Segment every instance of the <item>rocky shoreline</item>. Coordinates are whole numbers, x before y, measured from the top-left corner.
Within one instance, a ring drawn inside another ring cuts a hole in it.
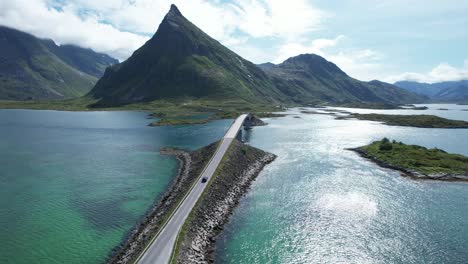
[[[214,251],[215,239],[226,222],[242,196],[247,192],[251,183],[258,175],[265,165],[273,161],[276,156],[234,140],[227,155],[216,176],[212,181],[194,210],[188,222],[189,228],[181,244],[177,263],[206,263],[214,261]],[[179,163],[178,172],[167,192],[159,198],[141,221],[125,238],[119,247],[115,248],[106,263],[126,264],[134,262],[161,227],[167,217],[171,214],[190,187],[197,179],[199,175],[217,148],[218,142],[195,151],[187,151],[171,148],[161,148],[161,154],[175,156]]]
[[[449,174],[445,173],[435,174],[424,174],[416,171],[401,167],[390,164],[386,162],[382,161],[371,155],[370,155],[365,151],[359,148],[348,148],[347,150],[353,151],[357,153],[361,156],[373,162],[382,167],[391,169],[399,171],[402,176],[409,177],[413,179],[420,180],[427,180],[450,181],[468,181],[468,174],[465,175],[461,174]]]
[[[230,216],[242,197],[248,190],[251,184],[265,166],[273,161],[277,156],[252,147],[235,140],[232,144],[230,149],[226,157],[219,169],[215,178],[213,178],[204,194],[197,204],[196,208],[193,210],[183,228],[176,246],[176,263],[214,263],[214,259],[215,245],[216,239],[223,229],[224,224],[228,221]]]
[[[160,152],[165,155],[174,155],[177,159],[179,163],[179,167],[177,175],[172,182],[167,192],[156,201],[153,207],[149,210],[141,221],[125,238],[121,245],[114,249],[107,263],[116,263],[120,264],[133,263],[152,238],[158,231],[163,223],[165,218],[169,216],[187,191],[199,175],[215,151],[218,143],[217,142],[195,151],[187,151],[171,148],[163,148]]]

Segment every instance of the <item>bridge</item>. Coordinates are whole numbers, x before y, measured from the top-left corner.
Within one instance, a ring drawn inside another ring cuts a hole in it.
[[[208,184],[201,183],[203,178],[211,179],[234,139],[242,140],[242,126],[245,129],[251,129],[253,117],[251,114],[242,114],[234,121],[222,139],[216,151],[194,184],[179,204],[174,212],[139,257],[136,262],[140,264],[165,264],[170,262],[172,254],[179,232],[185,221]]]

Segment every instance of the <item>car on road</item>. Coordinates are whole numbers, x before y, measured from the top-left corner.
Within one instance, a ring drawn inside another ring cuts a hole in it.
[[[201,183],[206,183],[208,179],[207,177],[203,177],[201,181]]]

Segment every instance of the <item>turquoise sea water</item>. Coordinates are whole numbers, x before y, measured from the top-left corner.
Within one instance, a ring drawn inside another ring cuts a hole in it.
[[[125,235],[166,188],[176,171],[177,163],[174,158],[160,155],[158,150],[165,145],[191,149],[204,146],[222,137],[231,120],[218,121],[203,125],[170,127],[148,127],[147,113],[129,112],[74,112],[11,110],[0,110],[0,231],[2,244],[0,248],[0,263],[102,263],[114,247],[118,245]]]
[[[468,183],[454,183],[431,181],[416,181],[400,176],[397,172],[379,167],[344,148],[361,146],[385,137],[408,143],[440,148],[450,152],[468,155],[468,129],[432,129],[386,126],[375,122],[352,120],[334,120],[332,116],[299,114],[297,109],[292,111],[299,119],[292,116],[268,120],[269,126],[254,128],[248,136],[250,144],[278,155],[278,159],[266,167],[253,184],[251,189],[241,201],[217,242],[216,258],[218,263],[419,263],[468,263]],[[453,119],[468,120],[468,106],[446,105],[431,105],[427,111],[404,110],[367,110],[345,109],[355,112],[374,112],[394,114],[434,114]],[[436,110],[447,107],[448,111]]]
[[[245,137],[253,145],[279,155],[278,159],[263,171],[239,206],[218,240],[216,256],[219,263],[468,263],[468,184],[409,180],[390,170],[380,168],[343,148],[360,146],[385,136],[400,141],[444,149],[450,152],[468,155],[468,130],[427,129],[384,126],[376,122],[348,120],[334,120],[331,116],[301,114],[291,109],[292,116],[267,120],[271,125],[254,129]],[[10,110],[0,110],[0,232],[3,244],[0,248],[0,263],[102,263],[110,252],[165,189],[175,173],[177,164],[173,158],[159,155],[159,147],[172,146],[193,149],[209,144],[222,136],[231,121],[218,121],[196,126],[148,127],[147,113],[129,112],[73,112]],[[380,112],[398,114],[435,114],[449,118],[468,120],[467,106],[433,105],[426,111],[400,110],[351,110],[357,112]]]

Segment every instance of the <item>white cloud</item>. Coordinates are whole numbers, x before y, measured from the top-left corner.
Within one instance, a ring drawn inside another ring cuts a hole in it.
[[[349,75],[362,80],[371,80],[376,78],[376,76],[380,76],[384,67],[381,61],[383,56],[379,53],[370,49],[346,49],[340,48],[347,39],[344,35],[340,35],[332,39],[316,39],[312,41],[303,43],[301,42],[293,42],[282,45],[278,50],[277,56],[274,60],[275,63],[280,63],[290,57],[308,53],[316,54],[321,56],[334,63]]]
[[[277,37],[289,39],[296,39],[313,31],[320,29],[324,20],[331,15],[311,5],[309,1],[301,0],[290,1],[278,0],[261,1],[255,0],[235,0],[241,18],[240,21],[239,29],[253,37]]]
[[[296,39],[311,31],[319,29],[327,15],[304,0],[297,0],[286,3],[280,0],[234,0],[231,4],[221,3],[216,0],[193,0],[189,1],[179,0],[101,0],[97,1],[79,0],[60,1],[52,0],[0,0],[0,24],[16,28],[41,37],[50,38],[61,44],[70,43],[92,48],[97,51],[107,53],[120,59],[124,59],[145,42],[155,31],[172,3],[176,3],[186,17],[214,38],[231,47],[235,47],[245,43],[248,38],[271,37],[290,39]]]
[[[342,35],[332,38],[310,39],[311,33],[322,29],[326,20],[332,16],[305,0],[286,1],[282,0],[231,0],[230,4],[217,0],[101,0],[97,1],[81,0],[60,1],[56,0],[0,0],[0,24],[16,28],[43,38],[51,38],[59,44],[74,44],[106,53],[122,60],[128,57],[152,35],[167,12],[171,3],[175,3],[186,17],[207,33],[244,57],[257,63],[271,61],[278,63],[290,57],[305,53],[314,53],[322,56],[336,64],[351,76],[364,80],[381,79],[386,81],[405,80],[413,80],[429,82],[468,79],[468,59],[460,69],[443,62],[428,73],[418,73],[410,72],[392,75],[387,73],[396,71],[383,61],[383,55],[373,50],[365,48],[348,48],[348,39]],[[380,0],[378,7],[395,5],[394,1]],[[265,42],[272,43],[269,47]]]
[[[62,44],[74,44],[110,54],[118,58],[124,58],[144,43],[148,38],[144,36],[118,30],[111,25],[100,22],[96,16],[88,16],[83,19],[66,7],[62,10],[58,10],[53,8],[49,8],[43,0],[16,0],[12,1],[2,0],[0,3],[0,24],[16,28],[20,30],[28,32],[42,38],[51,38],[56,42]]]
[[[408,72],[397,75],[395,75],[385,78],[386,81],[391,82],[402,81],[404,80],[409,81],[413,81],[429,83],[432,83],[448,81],[468,80],[468,59],[466,59],[462,67],[458,68],[454,67],[447,63],[442,63],[433,68],[433,69],[426,73],[422,73]]]
[[[341,35],[333,39],[317,39],[312,41],[308,43],[294,42],[290,42],[283,45],[279,48],[276,58],[274,60],[275,63],[280,63],[290,57],[299,55],[300,54],[311,53],[316,54],[322,56],[326,56],[326,49],[337,46],[339,42],[345,38],[343,35]]]

